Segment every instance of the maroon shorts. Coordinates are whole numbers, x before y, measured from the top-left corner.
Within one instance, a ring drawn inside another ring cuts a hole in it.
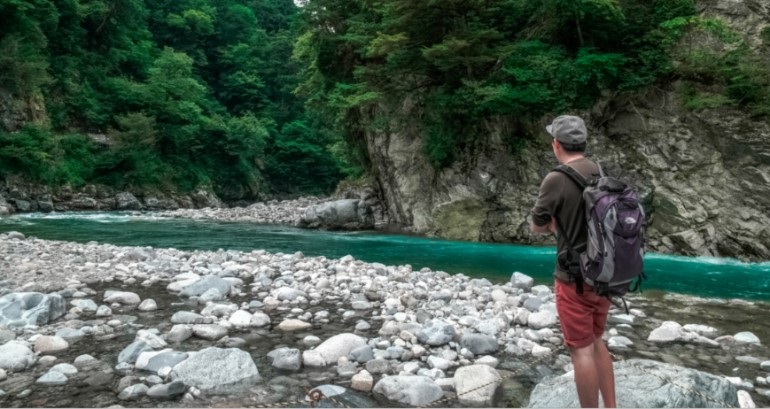
[[[594,340],[602,338],[610,305],[610,301],[605,297],[598,296],[593,291],[592,287],[584,284],[582,294],[577,294],[575,283],[566,283],[556,278],[555,285],[556,305],[565,344],[571,348],[583,348],[592,344]]]

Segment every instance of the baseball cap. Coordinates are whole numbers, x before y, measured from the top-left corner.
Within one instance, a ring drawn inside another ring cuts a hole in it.
[[[587,136],[587,130],[584,121],[580,117],[568,115],[563,115],[554,119],[551,125],[546,126],[547,132],[554,138],[563,143],[572,144],[578,144],[586,142]]]

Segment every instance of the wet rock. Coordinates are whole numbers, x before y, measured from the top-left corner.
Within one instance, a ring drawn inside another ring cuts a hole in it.
[[[86,366],[95,364],[99,362],[97,359],[90,355],[86,354],[76,357],[73,363],[77,366]]]
[[[661,343],[670,342],[681,341],[689,339],[686,334],[681,325],[672,321],[665,321],[657,328],[651,332],[647,339],[648,341]]]
[[[118,210],[141,210],[142,206],[141,202],[130,192],[121,192],[116,194],[115,198],[116,208]]]
[[[145,342],[140,340],[133,342],[123,349],[118,356],[117,361],[118,364],[124,363],[133,364],[141,353],[147,351],[152,351],[152,348]]]
[[[247,327],[251,325],[252,315],[246,311],[242,310],[238,310],[232,314],[228,320],[231,324],[237,327]]]
[[[146,394],[152,398],[161,400],[172,399],[177,396],[181,395],[185,393],[187,389],[186,385],[180,381],[176,381],[166,384],[161,384],[150,387]]]
[[[267,356],[271,361],[272,366],[279,369],[295,371],[301,368],[302,361],[299,349],[289,348],[284,347],[276,349],[268,353]]]
[[[145,384],[135,384],[124,389],[118,394],[118,399],[122,400],[131,401],[137,400],[141,398],[147,394],[148,388]]]
[[[233,393],[255,385],[261,378],[254,362],[249,353],[238,349],[223,349],[211,347],[200,351],[173,368],[177,375],[177,380],[181,381],[186,385],[195,386],[205,393],[217,394],[222,393]]]
[[[252,316],[251,320],[250,325],[257,327],[260,327],[265,326],[271,323],[271,319],[270,318],[267,314],[260,312],[255,312]]]
[[[112,309],[105,305],[101,305],[103,306],[99,306],[96,312],[96,317],[107,317],[112,315]]]
[[[372,347],[368,345],[363,345],[365,346],[358,347],[351,350],[348,356],[350,359],[359,363],[365,363],[375,358],[374,357]]]

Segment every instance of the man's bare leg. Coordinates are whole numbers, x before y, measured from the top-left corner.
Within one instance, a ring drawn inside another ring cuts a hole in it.
[[[571,349],[571,356],[575,374],[575,382],[581,407],[598,407],[600,390],[605,408],[612,408],[616,407],[615,387],[614,374],[611,357],[606,347],[601,339],[597,339],[590,345],[583,348]]]
[[[599,388],[605,408],[616,408],[615,384],[614,371],[611,356],[606,346],[601,338],[594,340],[594,354],[596,366],[598,374]]]

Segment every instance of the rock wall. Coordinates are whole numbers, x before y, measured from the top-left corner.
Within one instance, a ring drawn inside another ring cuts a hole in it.
[[[682,109],[678,83],[671,83],[665,89],[653,88],[631,95],[603,101],[588,112],[576,113],[586,118],[589,128],[588,156],[603,163],[611,173],[626,179],[640,190],[648,216],[648,248],[656,252],[736,257],[751,260],[770,260],[770,121],[754,118],[739,109],[719,109],[695,112]],[[431,234],[451,239],[525,243],[540,243],[551,238],[533,236],[529,232],[529,213],[543,176],[557,164],[550,149],[550,138],[543,129],[551,118],[543,118],[536,131],[541,133],[536,141],[532,141],[513,155],[502,141],[515,131],[512,119],[501,119],[487,123],[486,145],[482,152],[442,170],[434,170],[422,152],[422,140],[419,128],[406,126],[395,132],[368,132],[366,140],[375,180],[373,186],[378,190],[389,221],[413,232]],[[770,5],[760,0],[710,0],[698,2],[703,15],[721,17],[755,42],[764,27],[770,26]],[[419,107],[407,100],[398,108],[400,117],[420,117]]]
[[[79,188],[73,188],[67,185],[56,187],[45,186],[27,182],[17,177],[9,177],[0,180],[0,215],[17,212],[86,211],[123,210],[174,210],[182,208],[219,208],[227,206],[212,192],[203,188],[191,193],[163,192],[155,192],[139,190],[131,191],[119,191],[106,186],[89,184]]]

